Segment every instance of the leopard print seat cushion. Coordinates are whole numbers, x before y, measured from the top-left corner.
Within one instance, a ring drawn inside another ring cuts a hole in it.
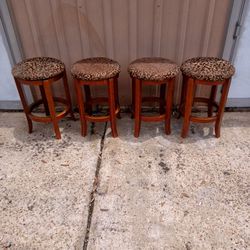
[[[160,81],[173,78],[179,73],[179,66],[173,62],[167,59],[158,57],[153,57],[151,58],[141,58],[131,62],[128,68],[128,71],[131,77],[143,80],[156,81]]]
[[[26,80],[45,80],[56,76],[63,72],[65,68],[64,63],[57,59],[48,57],[37,57],[33,58],[30,58],[22,61],[14,66],[12,70],[12,73],[14,77],[19,79]]]
[[[198,58],[193,58],[189,59],[182,64],[181,66],[181,70],[184,75],[200,80],[217,81],[222,81],[228,79],[234,75],[235,71],[235,69],[233,65],[228,61],[219,58],[211,57],[196,57]]]
[[[71,73],[73,77],[77,79],[90,81],[97,80],[103,80],[115,77],[116,75],[120,73],[120,67],[119,63],[113,60],[103,57],[95,57],[93,58],[87,58],[79,61],[74,64],[73,65],[71,69]]]

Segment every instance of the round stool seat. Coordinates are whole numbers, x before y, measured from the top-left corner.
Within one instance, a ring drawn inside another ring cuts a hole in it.
[[[158,57],[154,57],[156,58],[141,58],[131,62],[128,68],[128,71],[131,76],[131,77],[143,80],[154,81],[160,81],[173,78],[178,74],[179,70],[179,66],[170,60]]]
[[[181,70],[184,75],[200,80],[215,81],[222,81],[228,79],[234,74],[235,70],[234,66],[228,61],[219,58],[211,57],[196,57],[198,58],[193,58],[189,59],[182,64],[181,66]]]
[[[119,63],[113,60],[103,57],[95,57],[93,58],[87,58],[74,63],[71,69],[71,73],[73,77],[82,80],[88,81],[99,80],[103,80],[115,77],[116,75],[120,73],[120,67]]]
[[[18,79],[35,81],[36,80],[45,80],[56,76],[62,73],[65,69],[64,63],[57,59],[48,57],[37,57],[33,58],[27,59],[15,65],[12,71],[13,76]]]

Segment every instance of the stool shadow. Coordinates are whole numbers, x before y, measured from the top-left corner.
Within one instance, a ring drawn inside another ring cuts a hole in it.
[[[25,144],[36,141],[51,144],[49,143],[54,143],[65,144],[77,142],[78,143],[82,143],[97,140],[101,140],[104,130],[105,124],[101,123],[96,124],[94,131],[90,122],[88,125],[88,133],[86,137],[81,137],[81,127],[79,119],[75,121],[68,117],[66,117],[59,121],[59,125],[62,137],[61,139],[57,140],[54,132],[53,125],[44,123],[33,122],[33,131],[30,135],[28,132],[28,126],[26,120],[24,116],[23,122],[19,122],[16,126],[13,123],[14,132],[14,137],[19,141]]]
[[[166,135],[164,129],[164,122],[158,122],[146,123],[142,122],[141,125],[140,136],[136,139],[133,134],[134,130],[134,120],[130,118],[128,114],[122,114],[122,119],[117,121],[118,132],[118,136],[121,140],[130,142],[135,143],[142,143],[152,139],[152,138],[156,138],[160,136],[168,141],[173,143],[184,144],[194,143],[201,140],[216,139],[214,135],[214,124],[191,124],[190,127],[189,136],[185,139],[181,137],[182,119],[172,118],[171,123],[171,129],[172,131],[170,135]],[[110,131],[110,126],[108,123],[108,129],[106,135],[107,138],[112,137]]]

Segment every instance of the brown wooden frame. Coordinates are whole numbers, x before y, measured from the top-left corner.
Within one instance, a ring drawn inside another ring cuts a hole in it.
[[[60,74],[54,77],[48,79],[40,80],[26,80],[14,77],[23,107],[28,123],[29,133],[32,133],[33,128],[32,121],[47,123],[53,123],[55,133],[57,139],[61,139],[61,135],[58,124],[58,121],[64,117],[70,112],[71,118],[75,120],[73,112],[70,94],[67,80],[66,71],[65,71]],[[27,102],[22,86],[22,84],[32,86],[39,86],[42,98],[36,101],[29,105]],[[53,97],[51,86],[53,82],[57,81],[62,78],[65,92],[65,98],[57,97]],[[44,104],[45,112],[47,117],[42,117],[32,114],[33,109],[41,104]],[[55,106],[55,102],[62,103],[65,107],[63,111],[56,115]]]
[[[165,132],[168,136],[171,132],[171,119],[172,107],[174,88],[175,78],[169,79],[162,81],[149,81],[133,78],[132,79],[132,115],[135,119],[134,136],[139,137],[141,125],[141,121],[148,122],[152,122],[165,121]],[[142,102],[159,102],[159,107],[160,115],[156,116],[142,116],[141,113]],[[142,85],[160,85],[160,97],[142,97]]]
[[[205,123],[215,122],[215,135],[218,139],[220,136],[220,131],[222,119],[224,112],[225,105],[227,100],[231,79],[227,79],[223,81],[208,81],[195,79],[187,76],[183,74],[183,81],[182,88],[181,101],[179,111],[184,117],[183,125],[181,135],[183,138],[187,137],[189,128],[190,122]],[[198,117],[191,115],[192,111],[192,107],[195,102],[206,103],[208,107],[208,117]],[[201,85],[207,85],[211,86],[210,98],[199,97],[195,97],[196,88],[198,84]],[[216,98],[217,90],[219,85],[222,85],[222,91],[221,98],[219,103],[216,102]],[[217,114],[213,116],[213,109],[215,106]]]
[[[116,117],[119,118],[120,116],[120,109],[118,93],[118,75],[113,78],[103,80],[93,81],[80,80],[75,78],[74,81],[77,99],[79,110],[81,125],[81,132],[82,136],[87,136],[87,121],[94,122],[105,122],[110,121],[112,134],[113,138],[118,136],[116,125]],[[99,86],[104,85],[108,86],[108,98],[104,97],[99,97],[95,98],[91,97],[90,86]],[[92,104],[108,104],[109,108],[109,115],[103,116],[99,116],[97,117],[92,115]],[[86,100],[84,101],[83,91],[82,90],[82,86],[84,86],[85,96]]]

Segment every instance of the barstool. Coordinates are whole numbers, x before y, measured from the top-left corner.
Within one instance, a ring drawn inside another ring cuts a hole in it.
[[[111,125],[112,134],[113,138],[118,136],[116,126],[116,117],[119,117],[120,108],[118,94],[118,78],[120,71],[120,67],[119,63],[113,60],[107,58],[101,57],[96,57],[94,58],[90,58],[84,59],[75,63],[71,69],[71,73],[74,79],[79,109],[81,124],[81,132],[82,136],[86,136],[87,132],[87,121],[94,122],[103,122],[110,121]],[[102,85],[106,85],[108,88],[108,98],[104,97],[97,97],[95,98],[91,97],[91,91],[90,86],[99,86]],[[92,113],[92,104],[108,104],[109,108],[109,114],[104,116],[94,116]],[[83,97],[82,86],[84,86],[85,96],[85,102]]]
[[[180,113],[184,116],[184,119],[181,136],[184,138],[187,136],[189,128],[190,121],[194,122],[205,123],[215,122],[215,134],[218,139],[220,136],[220,130],[222,119],[230,85],[231,78],[235,71],[234,66],[229,62],[225,60],[213,57],[199,57],[195,58],[192,58],[186,61],[182,64],[181,69],[183,76],[183,84],[182,89],[180,109]],[[208,117],[199,117],[191,115],[192,111],[192,107],[195,102],[202,103],[206,103],[208,107]],[[199,97],[195,97],[196,88],[198,84],[211,86],[211,92],[209,98]],[[220,84],[222,87],[220,103],[216,102],[217,89]],[[213,108],[216,107],[217,114],[213,116]]]
[[[61,139],[60,129],[59,131],[58,121],[70,113],[72,118],[74,119],[69,89],[67,81],[66,73],[64,64],[59,60],[54,58],[44,57],[37,57],[24,60],[13,67],[12,71],[20,97],[24,110],[28,123],[29,129],[29,133],[31,133],[33,128],[32,121],[47,123],[53,123],[55,133],[57,139]],[[32,86],[39,86],[41,94],[41,98],[30,105],[28,104],[24,94],[22,84]],[[53,97],[51,86],[53,82],[57,81],[62,78],[63,80],[65,94],[66,98],[57,97]],[[43,104],[45,109],[46,117],[37,116],[31,113],[38,105]],[[55,101],[64,105],[64,110],[57,114],[55,108]]]
[[[178,65],[168,59],[158,58],[144,58],[138,59],[132,62],[128,67],[128,71],[132,79],[132,111],[134,115],[135,121],[134,136],[139,138],[140,129],[141,125],[141,121],[148,122],[152,122],[161,121],[165,120],[165,130],[166,134],[170,134],[171,132],[170,124],[172,107],[172,101],[173,97],[174,89],[175,78],[179,71]],[[142,102],[158,102],[160,107],[160,115],[156,116],[145,116],[141,115],[141,110]],[[160,85],[160,97],[142,97],[142,85]],[[166,84],[167,86],[167,93],[166,90]]]

